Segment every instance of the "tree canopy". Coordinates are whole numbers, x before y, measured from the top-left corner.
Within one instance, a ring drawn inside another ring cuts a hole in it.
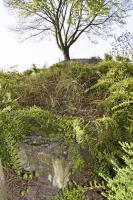
[[[65,61],[70,59],[69,50],[71,46],[75,43],[82,34],[86,33],[89,37],[94,39],[94,35],[107,35],[110,31],[111,26],[117,23],[118,24],[124,23],[124,20],[128,13],[132,8],[132,0],[78,0],[80,1],[74,0],[5,0],[7,6],[12,9],[17,11],[19,18],[18,24],[17,25],[16,30],[24,34],[24,38],[29,38],[33,37],[42,38],[47,35],[52,34],[55,38],[59,49],[63,52]]]

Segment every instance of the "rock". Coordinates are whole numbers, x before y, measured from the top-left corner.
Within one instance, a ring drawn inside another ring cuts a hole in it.
[[[46,139],[40,136],[27,136],[19,145],[19,155],[21,166],[25,172],[33,172],[39,176],[29,184],[30,191],[26,196],[27,200],[47,200],[58,193],[59,189],[63,188],[66,186],[69,179],[69,172],[71,165],[71,160],[68,151],[68,147],[62,142]]]
[[[0,200],[7,200],[7,195],[5,183],[5,178],[2,165],[1,162],[1,158],[0,161]]]

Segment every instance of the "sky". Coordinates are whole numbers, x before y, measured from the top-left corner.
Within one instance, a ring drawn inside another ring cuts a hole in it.
[[[38,42],[32,41],[34,40],[27,41],[23,43],[19,41],[19,37],[12,31],[8,28],[15,24],[15,17],[11,15],[11,13],[8,9],[4,7],[3,2],[4,1],[0,0],[0,70],[5,70],[16,69],[18,71],[23,71],[31,68],[32,64],[36,64],[38,67],[42,67],[45,65],[49,66],[53,64],[62,60],[63,60],[63,56],[61,51],[59,50],[57,46],[54,38],[46,37],[42,41]],[[93,56],[98,56],[103,57],[103,56],[105,52],[109,52],[111,49],[111,45],[114,40],[112,38],[104,40],[98,38],[98,44],[91,43],[87,37],[85,36],[81,36],[77,42],[72,46],[70,50],[70,54],[71,58],[89,58]],[[127,30],[131,32],[132,35],[133,33],[133,12],[132,15],[128,18],[127,19],[127,24],[122,28],[117,28],[114,33],[118,36],[124,31]],[[16,66],[15,68],[11,67]]]

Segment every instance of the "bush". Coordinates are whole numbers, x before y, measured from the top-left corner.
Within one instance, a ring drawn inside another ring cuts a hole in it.
[[[82,114],[83,110],[86,113],[90,111],[90,109],[93,105],[93,100],[96,94],[91,92],[89,92],[89,88],[96,83],[99,77],[98,71],[102,70],[102,67],[100,68],[95,65],[72,62],[68,63],[59,63],[54,65],[49,68],[42,69],[36,72],[34,71],[30,73],[24,73],[20,75],[19,74],[15,74],[12,76],[6,73],[2,73],[4,84],[2,84],[1,91],[5,92],[6,87],[6,92],[10,92],[13,100],[17,99],[16,100],[19,105],[23,107],[29,107],[36,106],[42,108],[42,109],[51,111],[55,113],[62,114],[68,114],[70,115],[77,112]],[[0,102],[3,106],[2,100]],[[12,84],[7,84],[9,82]]]
[[[2,109],[8,105],[6,104],[8,100],[9,105],[11,101],[10,102],[10,98],[9,93],[11,96],[11,91],[15,84],[16,86],[21,78],[21,75],[19,73],[15,72],[7,72],[5,73],[1,71],[0,74],[0,109]]]
[[[115,58],[117,60],[115,61],[122,62],[131,62],[131,60],[127,57],[122,57],[122,56],[118,54]]]
[[[133,199],[133,143],[121,143],[122,148],[123,152],[123,156],[122,159],[124,160],[125,166],[121,168],[114,162],[113,161],[114,170],[116,171],[116,175],[112,178],[107,177],[105,178],[104,176],[105,184],[104,190],[105,188],[104,196],[107,197],[108,200],[129,200]]]
[[[46,138],[52,139],[53,138],[57,140],[61,140],[68,144],[72,147],[78,148],[76,144],[78,143],[81,144],[84,142],[83,120],[78,119],[74,118],[74,119],[71,118],[58,116],[53,114],[49,112],[36,107],[20,109],[12,109],[8,107],[0,111],[0,143],[1,145],[0,154],[2,158],[2,163],[11,167],[18,173],[20,172],[19,160],[17,154],[17,143],[27,135],[41,135]],[[75,154],[74,153],[73,159],[74,162]],[[78,161],[76,160],[75,160],[76,163]],[[74,148],[73,151],[74,152]]]
[[[22,124],[20,119],[19,119],[15,116],[13,117],[9,110],[4,110],[0,112],[0,146],[1,146],[0,150],[0,154],[2,159],[2,163],[5,165],[8,165],[15,170],[17,174],[20,174],[21,170],[20,168],[18,155],[17,152],[17,146],[16,146],[18,139],[22,137],[23,128],[23,124]]]
[[[121,150],[118,145],[118,141],[123,141],[127,142],[132,141],[133,125],[133,77],[132,79],[133,71],[133,65],[129,63],[121,62],[123,63],[112,61],[108,62],[108,65],[105,61],[99,65],[110,66],[107,73],[103,74],[96,85],[91,88],[94,90],[101,90],[104,94],[104,98],[97,102],[99,110],[99,115],[93,123],[89,123],[88,132],[88,144],[93,162],[92,165],[92,169],[95,174],[101,171],[108,175],[113,176],[114,172],[111,168],[110,160],[116,158],[116,157],[120,159]]]
[[[5,106],[14,107],[15,109],[1,114],[0,118],[2,119],[1,133],[5,133],[2,127],[6,126],[5,130],[12,135],[16,142],[26,134],[39,134],[45,137],[54,137],[71,142],[73,153],[73,146],[80,146],[85,153],[85,158],[89,156],[89,166],[96,175],[100,171],[105,171],[105,174],[109,174],[113,176],[114,172],[111,168],[110,160],[120,155],[121,151],[118,145],[118,141],[132,141],[133,123],[132,116],[133,106],[133,77],[133,63],[124,62],[117,62],[113,60],[103,61],[96,65],[81,64],[73,62],[71,63],[62,63],[56,64],[49,68],[29,73],[25,73],[21,75],[15,74],[12,77],[8,74],[1,74],[2,86],[1,88],[2,94],[6,94],[3,101],[1,99],[1,109]],[[20,132],[14,128],[12,123],[17,124],[21,124]],[[79,159],[77,159],[76,153],[74,156],[77,163],[84,163]],[[6,84],[8,77],[11,84]],[[12,128],[8,128],[5,124],[9,124]],[[72,117],[64,117],[69,115]],[[8,120],[4,122],[4,118]],[[79,118],[81,116],[84,120]],[[59,115],[51,114],[55,113]],[[35,107],[36,105],[40,108]]]
[[[112,60],[112,56],[110,54],[106,53],[104,55],[104,59],[105,61],[109,61]]]
[[[87,199],[85,197],[85,192],[87,191],[87,187],[83,187],[78,185],[76,187],[69,189],[65,189],[62,191],[56,196],[51,199],[52,200],[83,200]]]

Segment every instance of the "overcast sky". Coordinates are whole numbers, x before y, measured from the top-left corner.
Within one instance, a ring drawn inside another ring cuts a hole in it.
[[[63,59],[62,53],[60,51],[56,45],[54,38],[46,38],[42,41],[39,42],[27,41],[23,43],[20,43],[18,38],[15,33],[10,31],[8,27],[10,27],[15,23],[15,19],[3,5],[3,1],[1,0],[0,1],[0,69],[4,70],[9,68],[15,65],[18,65],[17,70],[22,71],[31,67],[32,64],[36,64],[37,66],[41,67],[46,64],[46,65],[50,65]],[[83,36],[76,42],[70,50],[70,54],[71,58],[88,58],[92,56],[103,56],[105,52],[109,52],[111,49],[111,44],[113,40],[113,39],[104,40],[102,39],[98,39],[99,44],[92,44],[87,37]],[[120,35],[124,30],[128,30],[129,31],[133,34],[133,13],[132,16],[127,19],[127,24],[123,29],[117,28],[117,30],[115,30],[116,35]]]

